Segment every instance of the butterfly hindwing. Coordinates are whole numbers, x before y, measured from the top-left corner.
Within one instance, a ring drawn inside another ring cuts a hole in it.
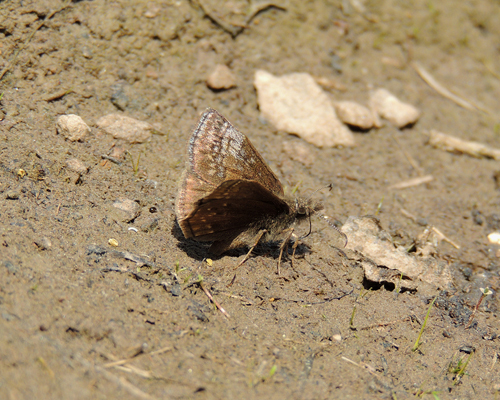
[[[201,241],[211,241],[235,238],[242,232],[248,229],[254,224],[263,219],[276,216],[289,211],[287,203],[255,181],[239,180],[230,180],[222,183],[211,193],[198,201],[193,211],[183,220],[179,222],[186,236]]]

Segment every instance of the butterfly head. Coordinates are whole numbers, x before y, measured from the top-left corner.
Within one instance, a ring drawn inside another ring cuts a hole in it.
[[[302,219],[309,218],[313,214],[323,209],[323,205],[320,203],[315,203],[309,199],[305,199],[295,198],[295,207],[294,211],[296,218],[300,220]]]

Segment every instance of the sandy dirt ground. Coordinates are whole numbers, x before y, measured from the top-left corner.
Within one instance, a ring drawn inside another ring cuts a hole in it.
[[[447,152],[428,145],[428,132],[432,129],[500,148],[500,4],[496,1],[389,1],[334,0],[261,2],[201,0],[157,1],[123,0],[110,1],[0,0],[0,399],[361,399],[494,399],[500,397],[499,300],[500,245],[490,244],[487,234],[500,230],[500,164],[497,160]],[[277,275],[279,243],[260,244],[229,287],[235,268],[248,249],[237,249],[206,262],[208,245],[184,239],[175,219],[174,204],[190,135],[204,109],[213,106],[248,136],[290,193],[298,186],[297,195],[304,197],[332,182],[334,188],[314,194],[339,228],[352,216],[375,215],[393,248],[407,249],[409,257],[419,257],[416,244],[424,231],[435,227],[449,239],[434,242],[431,257],[450,271],[450,281],[433,287],[414,279],[411,289],[390,281],[373,282],[364,275],[365,253],[342,247],[342,236],[323,220],[313,217],[313,233],[300,245],[292,267],[289,254]],[[417,124],[400,130],[387,123],[382,128],[355,133],[356,148],[318,148],[275,128],[261,118],[252,77],[259,68],[277,75],[302,71],[331,83],[324,88],[332,100],[354,100],[367,105],[370,89],[385,88],[423,112]],[[152,124],[155,133],[145,143],[135,144],[114,138],[96,127],[98,119],[113,112]],[[65,114],[79,115],[92,129],[81,141],[71,141],[56,132],[56,119]],[[205,81],[217,63],[229,66],[237,85],[229,90],[211,90]],[[473,105],[467,109],[442,96],[419,76],[413,65],[418,61],[439,83]],[[397,190],[390,186],[429,174],[432,181]],[[206,296],[208,290],[231,317],[227,319]],[[289,148],[298,145],[304,152],[302,161]],[[118,210],[116,201],[132,205],[132,211]],[[492,291],[473,313],[486,287]],[[74,158],[84,168],[79,172],[71,167]],[[413,348],[425,323],[417,350]]]

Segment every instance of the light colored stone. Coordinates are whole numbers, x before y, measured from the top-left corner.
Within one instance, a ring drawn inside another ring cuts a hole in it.
[[[333,103],[337,114],[337,115],[343,123],[365,130],[368,130],[374,126],[374,119],[373,112],[366,107],[360,104],[353,101],[341,101]]]
[[[232,72],[227,66],[222,64],[218,64],[209,75],[206,82],[207,86],[212,89],[217,90],[225,89],[229,89],[236,86],[236,78]]]
[[[111,212],[111,217],[117,221],[126,222],[130,222],[139,216],[141,209],[138,203],[132,200],[125,198],[120,198],[113,203],[113,205],[115,212]]]
[[[88,172],[88,167],[84,165],[81,161],[75,158],[66,161],[66,167],[72,171],[73,171],[81,175]]]
[[[407,103],[401,101],[387,90],[385,89],[378,89],[370,93],[370,104],[372,108],[378,115],[387,120],[397,127],[402,128],[416,122],[420,116],[420,111],[415,107]]]
[[[67,139],[71,141],[83,141],[86,136],[91,132],[91,128],[85,123],[81,117],[73,114],[59,116],[57,120],[56,125],[57,132],[62,135]]]
[[[433,293],[437,288],[447,290],[453,286],[453,282],[450,269],[446,263],[429,255],[425,256],[411,256],[404,247],[395,247],[389,234],[383,230],[373,217],[349,217],[341,229],[347,236],[348,240],[346,248],[363,254],[366,258],[361,263],[367,279],[376,282],[390,282],[402,288],[417,289],[422,293]]]
[[[257,70],[254,79],[254,85],[257,89],[259,106],[263,117],[270,122],[278,129],[299,136],[310,143],[318,147],[355,146],[354,135],[337,117],[334,109],[327,95],[318,85],[312,76],[306,73],[294,73],[278,77],[262,70]]]
[[[149,139],[152,133],[153,127],[149,123],[119,114],[109,114],[102,117],[96,122],[98,127],[115,138],[124,140],[130,143],[142,143]]]

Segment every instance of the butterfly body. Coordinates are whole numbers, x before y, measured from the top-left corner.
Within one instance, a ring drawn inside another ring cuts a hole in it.
[[[296,222],[307,218],[322,207],[309,201],[285,197],[281,183],[245,135],[241,133],[235,128],[216,110],[208,109],[203,115],[188,144],[188,159],[181,181],[176,203],[176,214],[179,225],[185,237],[201,241],[212,241],[211,253],[220,254],[230,249],[249,243],[258,235],[266,241],[275,239],[285,230]]]

